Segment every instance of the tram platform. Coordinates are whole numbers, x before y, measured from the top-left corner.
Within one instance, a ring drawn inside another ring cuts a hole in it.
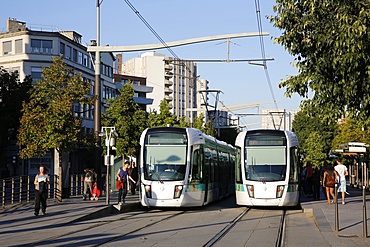
[[[83,223],[85,220],[107,216],[113,213],[119,213],[118,208],[112,205],[117,205],[117,193],[113,193],[110,197],[110,205],[106,204],[106,198],[102,197],[97,201],[82,201],[82,197],[76,197],[65,199],[61,202],[53,200],[49,200],[46,215],[35,216],[33,203],[11,206],[4,209],[0,209],[0,243],[4,246],[19,246],[51,238],[55,235],[61,235],[63,230],[68,228],[59,226],[65,226],[74,222],[79,222]],[[310,197],[302,196],[302,200],[301,204],[303,212],[308,216],[308,221],[303,220],[301,216],[298,216],[297,221],[301,222],[299,227],[294,227],[294,234],[288,236],[289,243],[298,243],[290,246],[370,246],[370,233],[364,233],[363,216],[363,200],[362,191],[348,186],[348,192],[351,194],[346,196],[346,205],[338,204],[338,223],[339,227],[337,231],[335,225],[335,204],[327,205],[323,192],[321,195],[321,200],[315,201]],[[132,195],[128,193],[125,204],[122,206],[121,211],[132,211],[140,207],[138,194]],[[368,221],[370,216],[370,193],[366,192],[366,212]],[[291,222],[287,222],[288,227]],[[370,232],[369,228],[366,232]]]
[[[350,194],[345,196],[345,204],[343,205],[341,201],[341,193],[338,193],[338,204],[332,203],[328,205],[324,193],[321,191],[320,200],[315,200],[311,197],[301,195],[301,206],[304,213],[312,216],[319,231],[321,236],[312,235],[312,237],[316,242],[321,240],[321,244],[315,246],[370,246],[370,229],[366,229],[369,225],[367,221],[370,221],[370,193],[365,191],[365,198],[363,195],[363,190],[347,186],[347,192]],[[364,221],[364,211],[366,213],[365,222]],[[338,218],[336,219],[336,205]],[[312,245],[303,245],[307,247]]]
[[[100,197],[98,201],[82,200],[82,196],[63,199],[61,203],[53,199],[48,200],[47,205],[46,214],[42,216],[41,209],[39,217],[34,215],[34,203],[30,203],[14,205],[10,205],[4,208],[0,208],[0,240],[1,246],[21,246],[31,242],[32,243],[50,238],[57,234],[59,235],[63,234],[62,230],[67,228],[59,226],[65,226],[75,222],[82,222],[86,220],[107,216],[116,213],[135,210],[135,208],[141,207],[139,201],[139,194],[132,195],[128,191],[125,202],[120,209],[117,206],[118,192],[113,192],[110,196],[108,205],[106,201],[106,197]]]

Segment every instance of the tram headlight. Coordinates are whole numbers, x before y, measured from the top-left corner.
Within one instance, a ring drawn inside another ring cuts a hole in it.
[[[252,185],[247,185],[247,188],[248,194],[250,198],[254,198],[254,186]]]
[[[176,199],[180,197],[183,189],[183,186],[181,185],[176,185],[174,189],[174,199]]]
[[[276,194],[276,198],[281,198],[283,194],[284,190],[284,187],[286,186],[282,185],[278,185],[277,187]]]
[[[146,185],[144,186],[145,190],[145,193],[147,198],[152,198],[152,196],[151,185]]]

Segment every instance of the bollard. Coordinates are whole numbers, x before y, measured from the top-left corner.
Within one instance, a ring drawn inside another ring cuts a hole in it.
[[[361,162],[362,172],[362,182],[363,200],[363,237],[366,238],[367,238],[367,221],[366,204],[366,191],[365,193],[366,188],[365,175],[364,162]]]
[[[338,205],[338,185],[336,182],[335,187],[335,203],[334,201],[335,205],[335,230],[336,232],[339,231],[339,220]]]

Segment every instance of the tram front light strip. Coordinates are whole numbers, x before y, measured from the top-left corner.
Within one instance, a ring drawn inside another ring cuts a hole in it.
[[[152,198],[152,196],[151,185],[146,185],[144,186],[145,190],[145,193],[147,198]]]
[[[278,185],[277,187],[276,194],[276,198],[281,198],[283,194],[285,186],[283,185]]]
[[[176,185],[174,191],[174,199],[176,199],[180,197],[183,189],[183,186],[181,185]]]
[[[252,185],[246,185],[249,197],[252,198],[254,198],[254,186]]]

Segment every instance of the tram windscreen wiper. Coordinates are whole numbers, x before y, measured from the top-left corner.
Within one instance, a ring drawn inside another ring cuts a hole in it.
[[[154,171],[154,175],[156,175],[156,176],[160,182],[162,185],[163,183],[163,181],[160,176],[156,171]]]

